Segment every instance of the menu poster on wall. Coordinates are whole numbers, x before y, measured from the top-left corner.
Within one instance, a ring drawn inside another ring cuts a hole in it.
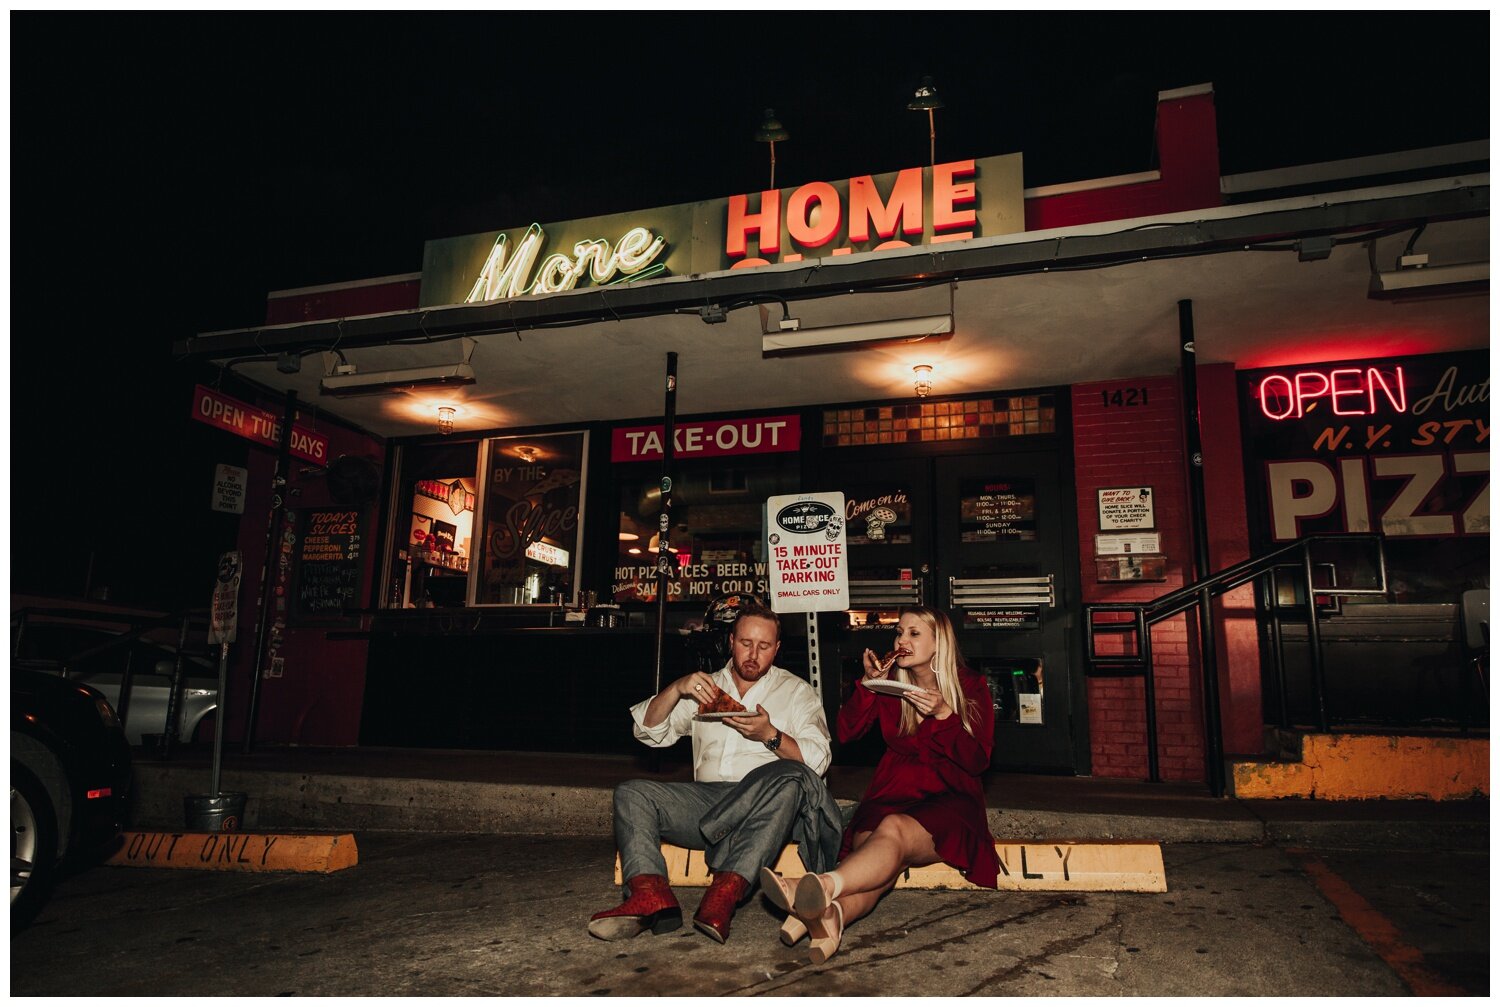
[[[1106,488],[1097,490],[1098,502],[1099,526],[1101,531],[1153,529],[1155,525],[1154,514],[1154,504],[1151,487],[1129,487],[1125,488]]]
[[[296,595],[299,614],[307,618],[333,617],[358,606],[362,545],[360,530],[360,511],[352,509],[312,510],[303,513],[304,531],[298,543],[298,574]]]
[[[968,543],[1011,541],[1035,541],[1037,537],[1035,506],[1035,480],[1030,478],[1003,478],[966,480],[961,483],[960,516],[961,542]]]
[[[912,511],[909,494],[905,487],[864,485],[845,489],[845,520],[847,540],[850,545],[904,545],[912,543]]]

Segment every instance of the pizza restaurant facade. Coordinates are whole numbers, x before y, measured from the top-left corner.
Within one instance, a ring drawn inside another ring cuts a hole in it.
[[[189,339],[179,355],[237,363],[220,387],[195,390],[194,417],[268,445],[252,453],[240,543],[252,573],[270,552],[263,633],[248,576],[228,729],[266,743],[631,752],[623,707],[716,653],[700,624],[715,598],[768,591],[764,501],[782,494],[842,492],[850,609],[786,618],[782,664],[809,675],[835,710],[866,646],[885,650],[898,606],[921,601],[950,611],[970,664],[992,684],[998,769],[1141,778],[1148,772],[1143,675],[1087,659],[1085,605],[1151,599],[1193,582],[1200,541],[1213,571],[1324,531],[1383,535],[1389,591],[1319,599],[1329,702],[1340,721],[1417,728],[1465,719],[1465,662],[1456,615],[1463,591],[1488,585],[1488,288],[1463,271],[1487,248],[1487,154],[1452,152],[1445,170],[1331,173],[1327,166],[1221,178],[1211,87],[1163,93],[1157,110],[1158,169],[1138,175],[1027,191],[1019,153],[798,186],[726,199],[428,242],[422,273],[271,295],[266,326]],[[1219,725],[1207,718],[1197,622],[1182,614],[1151,629],[1156,762],[1163,780],[1203,780],[1209,731],[1229,754],[1260,754],[1266,723],[1311,723],[1306,645],[1297,645],[1295,584],[1264,593],[1249,585],[1223,596],[1214,619]],[[1322,587],[1370,578],[1369,554],[1321,557]],[[291,408],[287,506],[273,509],[273,448]],[[657,571],[664,539],[675,568],[659,611]],[[1423,277],[1401,275],[1402,258],[1430,251]]]

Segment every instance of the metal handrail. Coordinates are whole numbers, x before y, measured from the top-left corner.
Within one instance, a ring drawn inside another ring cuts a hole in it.
[[[1201,613],[1212,613],[1212,599],[1289,565],[1280,561],[1295,554],[1300,555],[1312,664],[1312,680],[1320,730],[1327,731],[1329,722],[1317,606],[1318,596],[1387,595],[1388,581],[1383,535],[1372,533],[1329,534],[1312,535],[1237,564],[1147,602],[1109,602],[1083,606],[1086,659],[1090,666],[1139,669],[1144,677],[1149,780],[1160,783],[1155,708],[1155,688],[1150,626],[1198,606]],[[1314,585],[1312,547],[1320,542],[1367,542],[1375,544],[1378,586],[1365,588]],[[1210,690],[1204,689],[1207,770],[1211,793],[1220,797],[1224,788],[1222,759],[1214,756],[1223,749],[1221,715],[1216,703],[1209,701]],[[1133,654],[1100,656],[1094,647],[1097,632],[1135,632],[1138,644]],[[1279,659],[1280,637],[1278,621],[1274,641],[1278,656],[1276,671],[1285,721],[1286,685],[1283,663]],[[1130,613],[1132,620],[1095,624],[1094,615],[1101,612]],[[1204,645],[1204,676],[1217,675],[1212,648]]]

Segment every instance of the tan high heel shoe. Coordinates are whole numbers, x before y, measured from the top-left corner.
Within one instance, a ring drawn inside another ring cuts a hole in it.
[[[791,900],[791,909],[806,922],[820,917],[827,909],[832,901],[824,875],[808,873],[799,880]]]
[[[795,915],[788,915],[782,925],[779,932],[779,939],[786,947],[793,947],[801,940],[809,935],[809,930],[807,924]]]
[[[787,880],[767,867],[763,867],[761,873],[761,886],[770,901],[788,914],[779,931],[779,938],[784,945],[792,947],[809,933],[807,925],[793,912],[794,888]]]
[[[808,921],[807,926],[812,938],[811,942],[810,959],[813,964],[822,964],[827,962],[838,950],[841,943],[843,927],[843,910],[840,903],[833,901],[825,912],[817,920]]]

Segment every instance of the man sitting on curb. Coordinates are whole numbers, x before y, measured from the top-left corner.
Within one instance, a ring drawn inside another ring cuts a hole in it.
[[[692,737],[694,782],[627,781],[614,790],[614,827],[628,898],[620,905],[590,918],[589,933],[604,940],[631,938],[646,930],[659,934],[679,929],[683,916],[667,880],[661,842],[704,851],[713,880],[694,917],[694,927],[721,943],[727,940],[734,912],[747,898],[762,868],[774,865],[789,838],[799,843],[799,854],[810,871],[832,868],[842,831],[841,815],[822,778],[831,760],[830,738],[820,698],[807,682],[772,663],[779,649],[780,622],[771,610],[754,605],[742,611],[731,630],[731,660],[714,675],[697,671],[669,684],[655,696],[631,707],[635,736],[649,746],[666,748],[688,734]],[[721,720],[697,719],[699,704],[713,701],[723,691],[744,705],[746,714]]]

